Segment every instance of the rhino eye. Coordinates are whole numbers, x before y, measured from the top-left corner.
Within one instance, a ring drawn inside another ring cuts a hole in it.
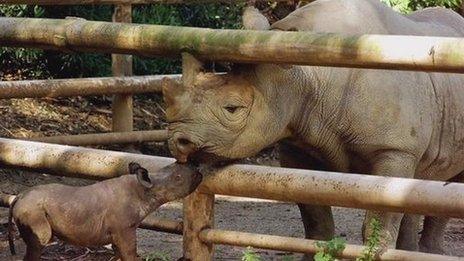
[[[235,113],[239,107],[240,106],[228,106],[224,107],[229,113]]]

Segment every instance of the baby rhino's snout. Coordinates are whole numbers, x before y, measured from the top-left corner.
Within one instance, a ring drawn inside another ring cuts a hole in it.
[[[186,197],[188,195],[194,191],[202,181],[202,176],[193,165],[185,164],[174,163],[160,170],[158,174],[153,176],[153,181],[154,185],[153,190],[157,198],[163,198],[168,201],[170,201]]]
[[[185,180],[182,182],[189,195],[192,192],[198,187],[202,180],[202,176],[198,170],[197,169],[197,168],[189,164],[181,164],[175,163],[175,174],[178,178],[180,175],[180,179]]]

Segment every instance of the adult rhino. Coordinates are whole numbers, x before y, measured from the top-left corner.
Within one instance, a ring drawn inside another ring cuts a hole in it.
[[[281,144],[281,166],[314,169],[446,181],[464,171],[464,76],[454,74],[303,66],[285,66],[269,64],[237,66],[227,75],[199,74],[193,86],[183,86],[165,79],[163,91],[167,105],[167,119],[169,123],[169,145],[174,156],[181,162],[193,157],[200,160],[245,158],[254,155],[264,148],[278,141],[287,140]],[[272,30],[326,32],[350,34],[376,34],[446,36],[464,37],[464,19],[452,11],[440,8],[427,9],[405,16],[398,13],[376,0],[318,0],[296,11],[271,26]],[[447,218],[426,217],[420,241],[418,237],[419,216],[368,211],[364,223],[368,224],[373,217],[378,217],[383,226],[382,238],[385,245],[402,249],[442,253],[442,237]],[[299,205],[307,238],[328,239],[334,235],[334,225],[330,206]],[[249,8],[243,16],[246,29],[266,30],[270,27],[255,9]]]

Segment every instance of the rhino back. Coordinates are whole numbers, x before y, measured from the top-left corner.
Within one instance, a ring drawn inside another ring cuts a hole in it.
[[[464,170],[464,88],[464,76],[457,74],[415,72],[299,66],[295,70],[307,71],[306,75],[317,75],[316,81],[310,79],[306,81],[307,88],[312,89],[316,85],[326,86],[325,95],[319,95],[317,104],[323,104],[324,108],[305,107],[297,116],[303,122],[297,130],[300,137],[304,137],[306,144],[323,152],[322,158],[332,154],[332,165],[342,171],[370,171],[352,165],[363,165],[376,150],[395,149],[407,151],[420,159],[416,176],[420,178],[442,180],[447,180]],[[309,31],[355,34],[397,34],[439,36],[464,36],[464,19],[452,11],[440,8],[427,9],[405,16],[394,11],[376,0],[319,0],[299,9],[280,21],[273,24],[272,29],[282,30]],[[300,83],[293,83],[301,89]],[[322,110],[329,113],[324,116]]]
[[[403,35],[442,36],[458,36],[463,33],[464,19],[454,12],[443,8],[430,8],[415,12],[409,15],[403,15],[395,11],[384,4],[377,0],[318,0],[307,5],[293,12],[283,19],[273,24],[271,29],[287,31],[307,31],[352,34],[380,34]]]

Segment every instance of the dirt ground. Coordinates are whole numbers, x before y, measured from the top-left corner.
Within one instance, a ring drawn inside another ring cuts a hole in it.
[[[110,98],[92,97],[89,98],[0,100],[0,136],[22,138],[52,135],[103,132],[111,131]],[[298,209],[294,204],[253,199],[218,196],[215,208],[217,228],[298,237],[304,236]],[[139,229],[138,234],[138,249],[141,256],[152,255],[154,260],[176,260],[181,256],[182,240],[180,236]],[[33,185],[54,182],[60,182],[75,185],[84,185],[89,181],[11,170],[0,170],[0,193],[16,193]],[[160,129],[165,127],[163,105],[159,95],[145,95],[135,99],[134,120],[136,130]],[[96,248],[92,249],[71,247],[56,241],[48,247],[42,256],[43,260],[112,260],[112,251],[105,248]],[[339,208],[335,208],[337,235],[346,238],[349,243],[361,243],[360,235],[363,212],[359,210]],[[453,219],[448,226],[445,241],[447,254],[464,257],[464,220]],[[11,259],[6,240],[6,224],[7,210],[0,208],[0,260],[19,260],[25,248],[20,238],[16,240],[19,256]],[[242,254],[243,248],[226,246],[217,246],[215,254],[216,260],[239,260]],[[163,143],[143,143],[135,146],[141,153],[166,156],[169,152]],[[165,205],[155,215],[168,218],[181,219],[181,206],[178,202]],[[274,150],[269,149],[257,157],[245,161],[257,164],[275,163],[276,154]],[[260,250],[255,250],[266,260],[280,260],[286,255],[299,256],[288,253]],[[119,146],[101,148],[120,150]]]

